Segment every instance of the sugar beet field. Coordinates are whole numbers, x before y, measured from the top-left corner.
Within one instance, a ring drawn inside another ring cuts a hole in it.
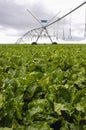
[[[59,45],[29,45],[25,44],[19,45],[20,44],[11,45],[5,44],[7,45],[0,45],[0,130],[86,130],[86,45]]]

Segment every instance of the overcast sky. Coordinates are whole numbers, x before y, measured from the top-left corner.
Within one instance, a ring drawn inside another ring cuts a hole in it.
[[[13,42],[13,43],[21,36],[26,32],[31,29],[36,28],[34,27],[38,27],[41,25],[25,10],[28,9],[40,20],[43,19],[50,19],[60,11],[61,11],[61,14],[59,14],[59,17],[66,13],[75,7],[85,1],[83,0],[0,0],[0,43],[6,43]],[[79,19],[77,20],[75,20],[75,22],[77,21],[81,24],[80,29],[83,30],[81,26],[82,26],[82,23],[84,28],[84,25],[85,19],[84,15],[84,11],[85,5],[84,7],[80,7],[82,8],[78,11],[76,11],[76,14],[72,16],[73,20],[75,19]],[[75,30],[76,35],[78,35],[77,31],[77,27]]]

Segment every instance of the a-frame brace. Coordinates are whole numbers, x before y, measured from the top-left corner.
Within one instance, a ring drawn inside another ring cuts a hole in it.
[[[44,31],[45,31],[47,35],[51,42],[52,44],[53,42],[51,36],[50,36],[48,31],[46,27],[42,27],[42,28],[39,35],[38,36],[35,42],[36,43],[37,43],[43,32]]]

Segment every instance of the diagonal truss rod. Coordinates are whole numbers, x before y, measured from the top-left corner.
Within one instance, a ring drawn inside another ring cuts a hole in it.
[[[61,12],[60,10],[57,14],[48,21],[47,25],[53,21],[53,19],[55,19]]]
[[[43,26],[39,20],[38,19],[38,18],[33,15],[30,10],[27,9],[27,10],[34,18],[41,26]]]
[[[85,4],[86,4],[86,1],[84,2],[69,12],[56,20],[51,23],[47,25],[46,26],[46,27],[50,26],[55,23],[58,22],[64,18],[78,9]]]
[[[31,15],[31,17],[32,15],[34,19],[43,27],[44,26],[40,21],[31,11],[27,9],[27,10]],[[46,27],[49,23],[53,21],[53,19],[55,19],[61,12],[60,10],[55,16],[50,19],[46,25]]]

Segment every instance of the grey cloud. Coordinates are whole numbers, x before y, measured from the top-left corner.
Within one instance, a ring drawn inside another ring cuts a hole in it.
[[[9,27],[17,29],[21,29],[21,30],[26,28],[39,26],[39,25],[35,19],[34,21],[34,18],[27,12],[26,11],[27,7],[39,20],[44,19],[48,19],[48,20],[52,18],[54,14],[52,11],[52,14],[46,11],[46,10],[43,6],[42,4],[37,3],[33,4],[35,5],[29,6],[29,2],[28,5],[26,7],[23,5],[19,5],[10,0],[11,1],[4,0],[0,0],[0,25],[5,27]]]
[[[4,0],[0,0],[0,25],[4,27],[5,28],[13,28],[19,30],[25,30],[29,29],[33,27],[40,26],[38,22],[37,24],[37,20],[36,22],[33,17],[27,12],[26,11],[26,7],[22,5],[19,5],[10,0],[11,1]],[[31,7],[30,7],[28,2],[27,8],[31,10],[34,14],[35,15],[37,16],[39,20],[43,17],[44,19],[44,17],[47,18],[47,17],[50,18],[51,14],[46,13],[45,10],[46,9],[42,9],[43,7],[42,5],[36,4]]]
[[[24,8],[22,5],[22,7],[16,4],[11,1],[8,2],[7,0],[1,0],[0,3],[0,25],[4,27],[4,28],[7,27],[12,28],[21,29],[21,25],[23,29],[24,28],[25,20],[23,14],[22,16]]]

